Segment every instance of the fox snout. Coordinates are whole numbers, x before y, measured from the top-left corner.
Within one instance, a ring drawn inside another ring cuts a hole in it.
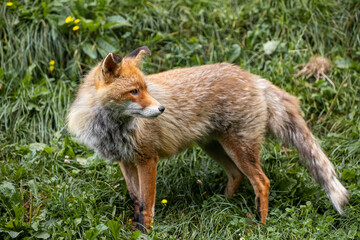
[[[148,118],[154,118],[158,116],[164,112],[165,108],[165,107],[161,105],[159,106],[150,106],[144,109],[142,112],[143,117]]]
[[[131,102],[127,107],[125,111],[124,112],[128,115],[135,117],[150,118],[155,118],[161,114],[165,111],[165,107],[158,103],[157,104],[153,104],[144,108],[140,105],[134,102]]]
[[[135,117],[150,118],[154,118],[158,116],[164,112],[165,111],[165,107],[161,104],[154,98],[145,90],[140,93],[140,98],[130,104],[129,108],[137,109],[130,114]]]

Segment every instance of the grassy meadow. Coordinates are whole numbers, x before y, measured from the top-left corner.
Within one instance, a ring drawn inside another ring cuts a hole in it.
[[[109,0],[21,0],[23,1],[0,1],[0,239],[243,239],[360,239],[360,2],[355,0],[233,1],[195,0],[152,1],[136,0],[113,1]],[[309,126],[334,165],[341,181],[350,193],[350,202],[343,215],[339,215],[332,206],[324,191],[318,186],[299,162],[299,155],[295,149],[287,147],[271,138],[262,147],[263,169],[271,181],[268,223],[262,227],[256,219],[255,196],[249,180],[244,180],[235,198],[226,198],[223,194],[227,179],[222,169],[196,146],[171,159],[164,159],[158,163],[157,192],[153,227],[147,236],[133,230],[131,221],[133,209],[119,166],[96,156],[92,150],[77,142],[66,130],[66,114],[83,75],[109,52],[124,55],[144,44],[153,52],[144,62],[143,69],[146,74],[182,67],[227,61],[268,79],[278,86],[301,99],[303,114]],[[331,60],[332,67],[327,76],[335,83],[335,90],[327,80],[303,79],[293,75],[313,56],[325,56]],[[69,156],[69,163],[64,162],[65,156]]]

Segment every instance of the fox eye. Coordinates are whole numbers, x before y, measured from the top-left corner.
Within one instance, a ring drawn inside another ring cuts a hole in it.
[[[129,92],[133,95],[136,95],[140,92],[138,91],[140,90],[134,89]]]

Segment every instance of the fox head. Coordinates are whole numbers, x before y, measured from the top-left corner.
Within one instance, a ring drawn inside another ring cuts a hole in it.
[[[150,51],[145,45],[135,50],[123,58],[119,55],[110,52],[102,61],[99,65],[95,77],[96,98],[98,99],[103,106],[109,106],[114,107],[120,111],[122,115],[126,115],[134,117],[154,118],[164,112],[165,108],[155,99],[148,93],[146,84],[144,80],[144,75],[139,68],[143,55],[151,55]]]

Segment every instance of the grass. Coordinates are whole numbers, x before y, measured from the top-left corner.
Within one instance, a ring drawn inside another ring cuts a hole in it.
[[[360,4],[356,1],[214,1],[111,1],[107,0],[77,1],[61,0],[14,1],[12,6],[0,3],[0,206],[0,239],[271,239],[358,239],[360,220],[360,100],[360,23]],[[160,161],[158,168],[155,226],[147,237],[131,230],[132,205],[119,167],[95,156],[91,150],[76,142],[66,131],[65,116],[83,74],[110,51],[125,54],[142,45],[147,45],[153,52],[144,65],[144,71],[149,74],[173,68],[227,61],[267,78],[300,99],[304,116],[337,170],[342,182],[351,193],[350,203],[343,216],[338,215],[323,191],[309,176],[306,170],[299,164],[297,151],[284,149],[280,143],[272,139],[264,143],[262,150],[263,168],[271,182],[268,225],[262,226],[249,216],[255,215],[254,194],[248,179],[241,185],[237,197],[230,199],[223,195],[227,178],[222,170],[196,146],[171,159]],[[336,86],[335,91],[325,79],[315,82],[313,78],[306,80],[292,76],[299,70],[298,65],[306,62],[314,55],[322,55],[332,60],[332,69],[328,75]],[[264,53],[264,45],[270,41],[279,41],[276,50],[270,54]],[[68,16],[81,20],[78,24],[64,22]],[[54,70],[50,71],[49,60],[55,60]],[[70,164],[64,163],[65,154],[70,156]],[[167,199],[168,204],[162,204],[161,199]],[[80,30],[72,30],[76,24]]]

